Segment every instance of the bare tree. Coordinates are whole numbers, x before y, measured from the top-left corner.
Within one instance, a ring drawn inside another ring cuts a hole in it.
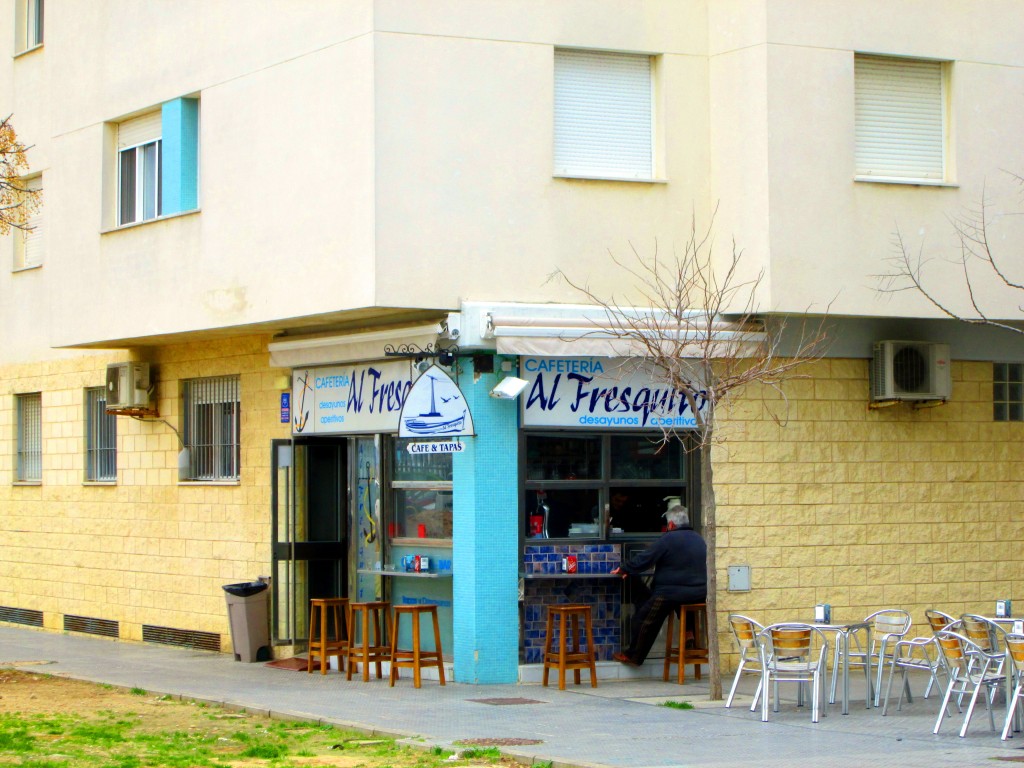
[[[31,230],[27,223],[30,216],[38,209],[40,191],[28,189],[24,176],[29,167],[26,156],[28,149],[18,138],[10,116],[0,121],[0,235],[8,234],[12,228],[23,230]]]
[[[892,267],[890,273],[879,275],[880,291],[884,293],[917,292],[946,317],[970,324],[992,326],[1024,335],[1024,327],[1015,326],[993,315],[992,301],[1021,291],[1019,302],[1024,302],[1024,282],[1008,273],[1006,263],[1011,260],[996,254],[990,237],[991,205],[984,189],[977,206],[949,219],[957,247],[955,255],[950,260],[962,278],[953,286],[960,295],[956,297],[947,282],[942,293],[926,275],[926,269],[937,257],[925,257],[923,244],[915,253],[911,250],[898,226],[893,235],[894,253],[890,260]],[[1011,174],[1015,182],[1024,189],[1024,177]],[[1017,309],[1024,315],[1024,306],[1018,303]]]
[[[660,441],[679,441],[687,451],[698,451],[700,459],[701,523],[708,548],[707,571],[707,604],[711,700],[722,699],[722,688],[717,616],[716,503],[711,447],[723,439],[717,425],[718,410],[736,393],[751,385],[763,385],[779,391],[785,404],[784,381],[802,376],[797,369],[824,356],[826,338],[825,323],[826,313],[794,334],[788,332],[783,321],[764,322],[757,312],[756,295],[764,272],[747,279],[740,275],[741,252],[733,241],[731,253],[716,267],[712,234],[714,215],[707,229],[699,229],[694,215],[683,251],[664,259],[656,252],[647,259],[634,248],[625,260],[610,253],[612,262],[627,276],[629,301],[621,303],[613,296],[600,296],[586,284],[574,281],[560,269],[554,273],[604,312],[606,322],[593,335],[609,339],[609,348],[645,361],[654,379],[672,388],[686,399],[696,427],[675,426],[677,419],[662,418]],[[784,413],[768,413],[776,422],[782,422]],[[671,406],[668,402],[657,405],[667,416]]]

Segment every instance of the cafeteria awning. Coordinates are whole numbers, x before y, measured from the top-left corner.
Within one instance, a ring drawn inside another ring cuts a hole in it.
[[[598,307],[579,305],[484,304],[467,302],[463,305],[462,318],[463,335],[459,344],[472,343],[475,339],[467,338],[469,333],[478,332],[480,344],[493,343],[497,352],[510,355],[566,357],[592,356],[605,357],[646,357],[650,353],[639,335],[666,340],[666,350],[679,357],[703,357],[710,342],[713,356],[747,356],[755,353],[766,338],[760,326],[743,325],[723,320],[710,320],[703,312],[691,311],[678,318],[657,310],[638,308],[623,308],[610,312]]]
[[[271,366],[285,368],[325,365],[383,358],[385,346],[409,344],[424,348],[429,345],[436,346],[443,327],[437,322],[429,324],[385,329],[357,333],[306,338],[273,342],[268,345]]]

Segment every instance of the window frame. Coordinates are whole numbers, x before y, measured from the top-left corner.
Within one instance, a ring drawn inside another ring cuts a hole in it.
[[[85,390],[84,399],[85,423],[85,481],[92,483],[115,483],[117,479],[117,415],[106,413],[106,387],[92,387]]]
[[[42,174],[37,174],[22,178],[26,189],[35,192],[36,203],[35,208],[25,223],[25,228],[19,229],[15,238],[15,250],[12,271],[18,272],[40,268],[44,264],[43,251],[45,245],[43,239],[44,230],[42,192]]]
[[[25,53],[42,47],[44,43],[45,15],[45,0],[17,0],[16,11],[16,46],[17,54]]]
[[[241,378],[238,374],[185,379],[181,383],[182,424],[182,440],[188,455],[188,462],[182,480],[188,482],[221,482],[238,483],[241,475]],[[207,402],[196,402],[197,398]]]
[[[530,429],[520,431],[520,481],[519,485],[520,523],[520,535],[525,537],[528,518],[539,500],[535,504],[536,492],[579,491],[597,493],[599,533],[585,538],[620,541],[651,538],[661,534],[657,531],[628,531],[617,533],[609,530],[608,519],[611,496],[621,489],[633,489],[640,493],[668,486],[682,489],[682,502],[690,511],[691,522],[696,529],[700,526],[699,493],[699,454],[691,444],[681,446],[682,478],[659,477],[647,478],[613,477],[612,454],[612,442],[617,439],[644,439],[656,445],[660,437],[659,433],[624,430],[601,431]],[[563,439],[570,438],[587,438],[600,441],[600,455],[597,477],[577,477],[570,471],[565,478],[528,478],[529,440],[545,438]],[[578,541],[581,539],[570,536],[550,536],[552,541]]]
[[[855,52],[854,60],[854,179],[858,181],[926,186],[955,185],[952,179],[950,87],[952,61]],[[938,91],[934,94],[924,92],[934,86]],[[933,68],[937,77],[937,87],[934,82]],[[913,161],[915,156],[928,159]],[[891,109],[887,103],[897,103]],[[929,138],[921,139],[923,132]]]
[[[1003,423],[1020,422],[1024,421],[1024,363],[993,362],[993,421]]]
[[[657,122],[657,77],[659,56],[648,53],[636,53],[555,47],[553,53],[553,119],[552,164],[554,177],[635,182],[662,182],[658,177]],[[629,90],[626,86],[639,70],[632,72],[642,62],[646,64],[646,89]],[[632,107],[642,106],[646,111],[638,116],[635,111],[621,110],[617,118],[606,109],[609,103],[620,105],[626,102]],[[645,149],[645,159],[629,158],[630,147]],[[615,126],[618,137],[607,137],[609,126]],[[598,127],[605,137],[593,133]]]
[[[15,478],[17,483],[26,484],[42,484],[42,411],[41,392],[16,394],[16,461]],[[34,407],[34,413],[29,409]]]
[[[401,438],[391,435],[386,442],[388,457],[388,470],[390,494],[390,509],[387,517],[388,527],[388,541],[392,544],[419,538],[419,530],[413,530],[412,526],[422,522],[426,526],[425,537],[434,540],[451,541],[453,537],[452,527],[453,523],[454,462],[452,454],[407,454],[407,446],[416,442],[417,438]],[[418,497],[434,501],[433,518],[422,517],[422,511],[409,516],[403,502]],[[410,479],[407,475],[433,471],[440,473],[440,477]],[[444,509],[438,510],[437,505],[442,505]],[[411,524],[409,518],[416,518]]]
[[[162,216],[162,175],[163,171],[162,152],[162,138],[157,138],[117,150],[117,226],[126,226],[154,220]],[[129,219],[125,218],[125,160],[129,155],[133,158],[133,171],[134,177],[132,186],[131,209],[133,218]],[[153,160],[155,168],[150,179],[155,188],[149,191],[153,198],[154,211],[153,215],[146,216],[147,172],[151,166],[145,152],[150,147],[154,147]]]

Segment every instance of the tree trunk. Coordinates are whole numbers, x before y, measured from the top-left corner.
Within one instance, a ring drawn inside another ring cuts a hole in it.
[[[717,604],[717,542],[716,507],[711,456],[711,436],[710,431],[703,438],[700,449],[701,497],[701,505],[703,534],[707,547],[707,617],[710,700],[715,701],[722,700],[723,696],[720,661]]]

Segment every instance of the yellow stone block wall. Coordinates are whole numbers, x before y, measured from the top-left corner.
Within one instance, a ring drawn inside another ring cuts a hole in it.
[[[1024,479],[1024,423],[992,421],[992,364],[956,361],[952,366],[953,392],[948,404],[919,410],[906,403],[879,409],[869,409],[868,360],[822,360],[802,371],[810,377],[786,383],[783,397],[768,388],[751,387],[733,406],[723,409],[719,443],[713,447],[718,529],[719,637],[723,653],[735,654],[735,643],[727,626],[728,613],[743,613],[763,623],[811,619],[816,603],[830,603],[834,620],[857,620],[881,608],[898,607],[910,611],[917,633],[929,634],[923,610],[934,607],[956,616],[964,612],[993,613],[996,599],[1024,598]],[[751,565],[751,592],[727,592],[727,567],[734,564]]]
[[[947,405],[917,410],[906,404],[870,410],[867,360],[824,360],[805,370],[810,377],[786,383],[785,396],[753,387],[721,412],[720,442],[713,448],[718,514],[719,639],[729,667],[734,649],[725,618],[730,611],[748,614],[764,623],[810,618],[814,603],[829,602],[837,619],[861,618],[882,607],[905,607],[920,625],[925,607],[936,607],[955,615],[965,611],[991,612],[996,598],[1024,599],[1020,550],[1024,532],[1024,424],[992,422],[990,363],[953,363],[954,396]],[[289,371],[268,368],[267,337],[257,336],[149,349],[161,420],[118,417],[118,483],[84,483],[84,388],[103,385],[106,363],[127,358],[125,352],[0,367],[0,533],[5,544],[0,562],[0,606],[43,610],[47,628],[61,629],[63,614],[118,620],[124,639],[141,639],[142,624],[220,633],[226,651],[229,637],[222,585],[268,573],[270,561],[270,440],[289,437],[289,425],[279,423],[280,381]],[[242,468],[238,484],[178,483],[177,475],[179,400],[181,379],[239,373],[242,402]],[[14,393],[43,392],[43,482],[35,486],[14,485],[15,422]],[[727,566],[746,563],[752,567],[752,591],[727,592]]]
[[[129,358],[125,351],[0,368],[0,447],[0,530],[4,543],[0,566],[0,605],[44,611],[45,627],[62,630],[64,614],[119,621],[121,638],[141,640],[143,624],[222,634],[222,649],[230,650],[223,584],[253,579],[270,571],[270,440],[289,437],[289,427],[279,422],[281,380],[289,371],[268,368],[267,337],[251,337],[150,348],[138,357],[152,363],[159,418],[117,417],[117,484],[85,483],[84,389],[104,385],[106,364]],[[241,479],[236,484],[186,483],[178,481],[180,382],[185,378],[239,374],[241,397]],[[14,485],[16,441],[15,393],[42,392],[42,483],[30,486]]]

